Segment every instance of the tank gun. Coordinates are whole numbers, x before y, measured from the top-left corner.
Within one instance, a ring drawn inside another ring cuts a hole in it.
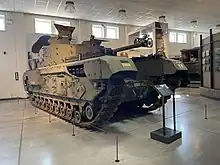
[[[131,49],[142,47],[146,47],[149,48],[153,47],[153,42],[152,38],[149,38],[149,35],[145,34],[147,35],[145,35],[141,38],[137,38],[135,39],[133,44],[121,47],[114,49],[113,48],[114,55],[117,55],[118,52],[125,51]]]

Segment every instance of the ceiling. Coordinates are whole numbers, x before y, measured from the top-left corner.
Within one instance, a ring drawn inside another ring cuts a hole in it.
[[[74,13],[70,14],[65,12],[65,0],[0,0],[0,10],[15,11],[32,13],[48,15],[65,17],[107,22],[119,23],[136,25],[143,26],[157,20],[160,15],[165,15],[170,28],[195,31],[208,32],[209,28],[215,28],[216,24],[220,24],[220,14],[219,10],[220,2],[219,0],[74,0],[76,9]],[[126,9],[127,13],[127,18],[123,20],[119,19],[118,12],[122,8]],[[191,23],[189,22],[193,20],[198,20],[198,27],[193,29]]]

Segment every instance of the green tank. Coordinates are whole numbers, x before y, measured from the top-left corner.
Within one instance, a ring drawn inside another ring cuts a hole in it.
[[[160,55],[149,55],[145,57],[136,57],[132,58],[132,59],[136,66],[138,70],[137,76],[137,80],[148,80],[152,82],[154,84],[165,84],[170,88],[174,90],[182,86],[186,86],[188,83],[188,70],[184,64],[184,63],[178,60],[171,59]]]

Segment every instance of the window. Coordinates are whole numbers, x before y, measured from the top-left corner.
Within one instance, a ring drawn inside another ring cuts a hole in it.
[[[5,15],[0,15],[0,31],[5,31],[6,30],[5,25]]]
[[[149,32],[148,34],[150,39],[151,37],[153,40],[153,32]]]
[[[116,26],[112,26],[96,25],[92,25],[92,35],[94,35],[96,39],[97,38],[102,38],[115,39],[119,39],[119,28]]]
[[[51,20],[48,20],[35,18],[35,33],[50,34],[52,33]]]
[[[176,33],[174,32],[170,32],[169,35],[169,41],[172,42],[176,42]]]
[[[106,38],[113,39],[119,39],[119,28],[117,27],[111,26],[107,26],[106,29]]]
[[[71,26],[70,22],[66,21],[54,21],[55,24],[57,24],[65,26]],[[58,34],[58,32],[56,28],[55,29],[55,34]]]
[[[185,33],[178,33],[177,38],[177,42],[180,43],[187,43],[187,34]]]
[[[175,43],[187,43],[187,34],[185,33],[171,32],[169,34],[169,41]]]
[[[97,38],[104,38],[104,27],[101,25],[92,25],[92,35],[93,35]]]
[[[54,21],[55,24],[57,24],[65,26],[70,26],[70,22],[64,21]]]

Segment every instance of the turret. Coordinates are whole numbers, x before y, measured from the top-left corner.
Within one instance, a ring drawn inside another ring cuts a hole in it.
[[[102,41],[103,42],[107,42],[108,41],[104,40],[95,39],[92,35],[89,41],[84,41],[81,43],[87,47],[88,47],[89,52],[84,52],[80,53],[80,59],[84,59],[101,56],[108,55],[113,56],[117,56],[117,53],[123,51],[135,48],[142,47],[147,47],[151,48],[153,46],[153,42],[151,38],[150,39],[148,35],[145,35],[141,38],[136,38],[134,42],[134,44],[129,45],[117,48],[116,49],[106,48],[103,46],[101,46]]]
[[[29,63],[34,66],[30,69],[34,69],[37,67],[44,67],[64,63],[96,57],[105,56],[105,55],[116,56],[118,52],[140,47],[152,47],[153,43],[152,39],[147,35],[146,35],[141,38],[136,38],[133,44],[126,46],[120,47],[115,49],[107,48],[101,46],[102,42],[108,42],[105,40],[101,40],[97,39],[93,36],[90,37],[90,40],[84,41],[80,44],[71,44],[70,42],[72,39],[72,34],[76,28],[62,25],[54,24],[58,32],[58,36],[41,36],[32,47],[32,51],[30,54]],[[30,63],[35,63],[33,64]]]
[[[29,54],[29,59],[30,69],[34,69],[40,67],[44,67],[68,62],[76,60],[79,60],[79,57],[80,53],[89,51],[85,45],[83,44],[71,44],[70,42],[72,39],[72,33],[74,32],[75,28],[75,27],[66,26],[55,24],[54,25],[58,32],[58,36],[41,36],[35,43],[32,47],[32,51]]]

